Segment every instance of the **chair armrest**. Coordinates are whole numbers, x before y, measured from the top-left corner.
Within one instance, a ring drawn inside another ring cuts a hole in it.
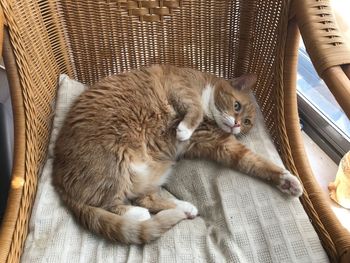
[[[349,78],[345,72],[344,73],[344,68],[340,66],[332,66],[324,71],[322,76],[321,76],[334,96],[341,107],[349,119],[350,119],[350,82]]]
[[[294,0],[292,6],[292,14],[294,14],[297,20],[298,26],[306,48],[315,68],[319,75],[325,82],[346,114],[350,119],[350,70],[348,64],[350,64],[350,43],[346,43],[343,38],[336,22],[329,0],[323,0],[319,1],[313,0]]]

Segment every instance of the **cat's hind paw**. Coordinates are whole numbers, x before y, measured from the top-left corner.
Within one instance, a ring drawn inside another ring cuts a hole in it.
[[[179,141],[184,141],[189,140],[193,132],[193,130],[189,129],[185,123],[181,121],[176,130],[176,136]]]
[[[290,173],[289,171],[285,171],[281,176],[280,179],[280,183],[276,186],[283,192],[289,194],[296,197],[300,197],[301,196],[303,192],[303,188],[298,178]]]
[[[173,200],[176,205],[176,209],[180,210],[184,212],[188,219],[192,219],[196,217],[198,214],[198,209],[192,204],[188,202],[175,199]]]
[[[148,210],[149,209],[147,209],[143,207],[133,206],[134,207],[130,207],[124,215],[125,217],[137,220],[138,221],[143,221],[147,220],[151,218],[151,216]]]

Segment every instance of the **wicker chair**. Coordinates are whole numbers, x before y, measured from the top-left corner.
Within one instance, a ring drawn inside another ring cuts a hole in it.
[[[52,118],[52,105],[55,99],[59,73],[65,73],[84,83],[90,84],[107,75],[154,63],[166,63],[209,71],[228,78],[247,72],[255,72],[258,76],[258,84],[255,91],[268,128],[286,167],[299,176],[305,187],[304,195],[300,199],[332,262],[350,262],[350,233],[342,227],[331,210],[329,202],[315,180],[306,157],[300,132],[296,98],[296,71],[299,30],[305,42],[307,50],[318,73],[324,80],[346,113],[350,118],[350,65],[350,51],[341,38],[329,4],[329,0],[255,0],[233,1],[218,0],[214,1],[186,0],[101,0],[97,1],[77,0],[0,0],[3,13],[1,24],[5,24],[3,39],[3,55],[10,85],[14,114],[15,136],[15,149],[12,180],[7,209],[0,230],[0,262],[15,262],[19,260],[27,232],[27,228],[37,187],[38,175],[45,159]]]

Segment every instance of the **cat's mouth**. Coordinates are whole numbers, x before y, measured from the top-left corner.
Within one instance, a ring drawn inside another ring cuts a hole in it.
[[[236,124],[233,126],[231,126],[225,123],[223,123],[224,127],[224,131],[225,131],[232,134],[236,135],[240,133],[240,124]]]
[[[231,128],[233,128],[231,126],[225,123],[223,123],[224,129],[225,131],[230,132],[231,132]]]

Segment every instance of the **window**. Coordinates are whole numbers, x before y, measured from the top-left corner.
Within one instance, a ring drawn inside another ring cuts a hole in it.
[[[305,131],[334,161],[338,163],[343,155],[350,150],[350,121],[342,110],[325,84],[318,76],[305,49],[302,40],[299,47],[298,70],[297,83],[298,101],[302,122]],[[344,10],[350,10],[350,2],[347,0],[332,0],[332,4],[334,9],[337,21],[345,38],[350,46],[350,16],[346,15]]]

